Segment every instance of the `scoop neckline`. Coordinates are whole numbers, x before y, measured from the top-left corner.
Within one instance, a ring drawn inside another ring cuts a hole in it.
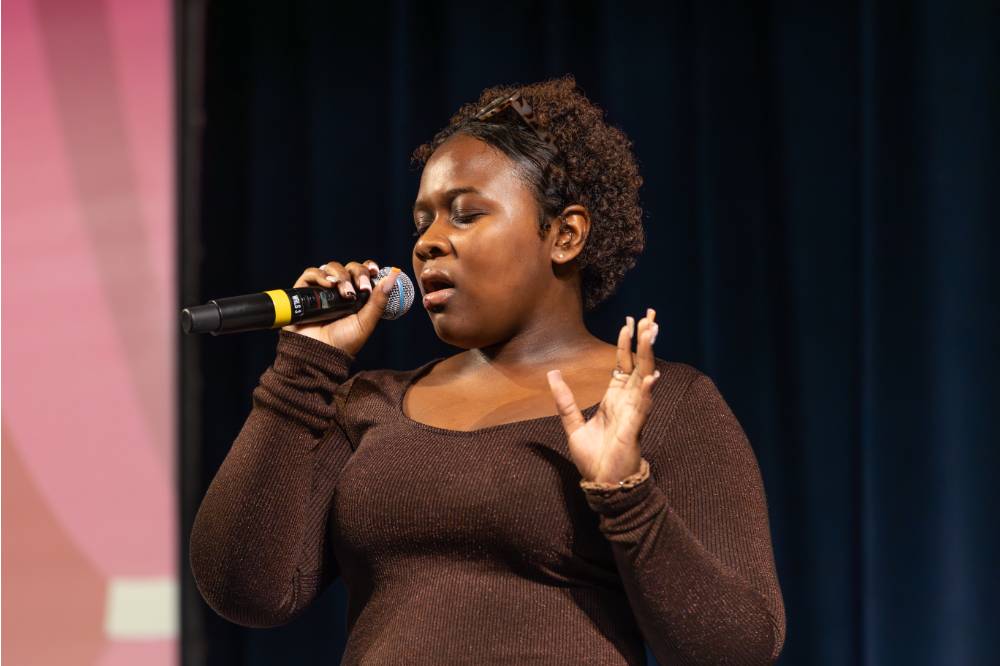
[[[421,422],[412,418],[405,413],[404,404],[406,392],[418,379],[439,363],[446,359],[446,357],[438,357],[409,372],[409,376],[404,378],[396,400],[398,413],[402,419],[412,427],[440,434],[464,436],[475,435],[506,428],[531,424],[547,422],[561,419],[558,414],[531,418],[490,425],[471,430],[460,430],[444,428]],[[604,399],[581,410],[585,418],[589,420]]]

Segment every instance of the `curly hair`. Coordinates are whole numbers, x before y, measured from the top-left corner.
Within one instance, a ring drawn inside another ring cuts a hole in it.
[[[437,148],[453,135],[464,134],[480,139],[500,150],[519,166],[520,175],[534,192],[539,208],[539,234],[544,239],[552,222],[566,206],[576,203],[585,206],[590,213],[591,227],[585,246],[576,259],[581,275],[581,293],[585,310],[590,311],[613,294],[646,245],[638,191],[643,182],[628,138],[621,130],[606,123],[603,111],[589,100],[578,87],[572,74],[557,78],[522,86],[514,85],[495,86],[483,90],[476,102],[464,104],[451,118],[448,125],[413,151],[411,162],[422,168]],[[550,133],[558,154],[510,109],[482,121],[475,118],[476,112],[491,101],[516,91],[531,105],[538,123]]]

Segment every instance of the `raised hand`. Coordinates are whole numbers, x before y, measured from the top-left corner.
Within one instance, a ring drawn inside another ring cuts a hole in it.
[[[573,460],[585,481],[615,483],[640,471],[641,457],[639,434],[649,415],[652,388],[661,374],[655,368],[653,345],[658,330],[653,309],[647,309],[647,316],[639,321],[637,335],[633,317],[628,317],[619,334],[616,369],[610,380],[608,389],[597,411],[589,421],[585,420],[559,370],[548,371],[547,376],[568,441],[568,447]],[[631,349],[633,336],[637,337],[637,348],[634,362]]]

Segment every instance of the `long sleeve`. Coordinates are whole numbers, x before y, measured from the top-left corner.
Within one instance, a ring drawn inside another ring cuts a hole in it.
[[[633,487],[609,492],[584,491],[589,506],[600,515],[599,528],[609,541],[633,612],[648,644],[660,664],[772,664],[781,652],[785,635],[785,611],[774,563],[765,495],[758,464],[742,428],[709,377],[697,373],[668,422],[641,435],[640,446],[649,463],[650,477]]]
[[[275,361],[262,375],[252,394],[252,409],[209,487],[196,515],[190,537],[190,563],[197,586],[205,600],[219,615],[235,623],[252,627],[272,627],[289,622],[310,604],[338,575],[337,565],[329,551],[326,530],[335,482],[353,450],[342,426],[342,416],[353,379],[347,380],[353,357],[345,351],[296,333],[279,330]]]

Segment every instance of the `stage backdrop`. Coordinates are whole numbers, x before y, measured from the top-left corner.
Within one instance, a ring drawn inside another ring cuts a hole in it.
[[[411,208],[419,174],[409,168],[408,153],[486,86],[574,73],[585,92],[634,139],[643,177],[649,247],[616,296],[588,319],[593,332],[611,341],[624,316],[654,306],[662,328],[657,355],[693,364],[713,377],[745,428],[761,463],[789,626],[782,663],[804,666],[982,664],[995,662],[998,456],[998,223],[1000,219],[1000,19],[995,1],[717,2],[614,3],[578,2],[437,3],[398,1],[361,3],[212,2],[204,26],[203,101],[188,110],[188,136],[201,138],[202,157],[190,165],[201,191],[190,191],[189,266],[202,272],[192,301],[291,285],[304,268],[328,260],[374,260],[412,270]],[[184,438],[201,458],[181,530],[186,538],[194,508],[250,410],[252,389],[274,356],[275,332],[200,339],[189,347],[201,393],[190,392],[198,437]],[[239,629],[200,604],[184,620],[209,664],[336,663],[344,639],[342,587],[339,583],[290,625],[268,630]],[[408,368],[456,350],[439,343],[419,302],[408,316],[381,326],[354,366]]]
[[[4,0],[2,32],[2,378],[3,664],[132,666],[176,664],[178,627],[175,480],[175,346],[177,335],[174,234],[172,9],[166,0]]]

